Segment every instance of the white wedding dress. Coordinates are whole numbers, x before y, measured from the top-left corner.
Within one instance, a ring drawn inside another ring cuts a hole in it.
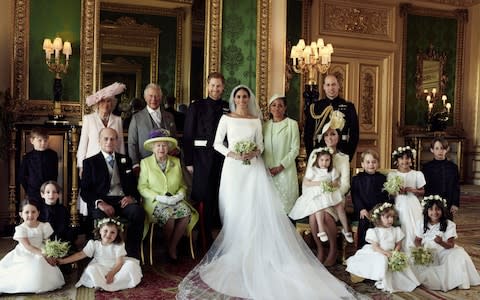
[[[262,299],[354,299],[354,291],[348,290],[347,285],[331,275],[317,259],[298,234],[283,210],[280,199],[267,172],[261,157],[252,159],[249,166],[241,161],[226,157],[224,162],[219,193],[219,206],[223,224],[221,232],[208,252],[202,260],[180,283],[177,299],[226,299],[233,298]],[[214,145],[215,149],[225,155],[234,148],[235,143],[242,141],[254,141],[259,149],[263,150],[262,126],[260,119],[249,119],[235,118],[224,115],[219,122]],[[228,148],[223,144],[226,136],[228,140]]]

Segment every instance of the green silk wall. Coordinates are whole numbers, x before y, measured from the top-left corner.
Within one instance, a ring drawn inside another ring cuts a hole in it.
[[[222,25],[221,64],[221,69],[226,81],[225,86],[224,99],[228,100],[231,92],[234,87],[240,84],[247,85],[255,94],[256,86],[256,30],[257,26],[256,17],[257,5],[255,0],[223,0]]]
[[[296,45],[301,36],[302,16],[302,1],[294,0],[287,0],[287,43],[290,42],[291,46]],[[300,112],[300,102],[302,96],[300,90],[301,92],[301,85],[300,74],[294,73],[292,78],[290,82],[290,86],[289,90],[286,94],[287,100],[287,110],[288,116],[294,119],[299,120]],[[290,57],[290,53],[286,53],[288,59]],[[286,60],[291,63],[290,59]]]
[[[41,0],[32,0],[30,3],[30,12],[28,61],[29,67],[29,99],[44,100],[53,100],[53,82],[55,74],[48,71],[45,61],[45,53],[42,48],[44,38],[50,38],[52,41],[57,36],[61,37],[63,41],[70,41],[72,45],[72,56],[70,56],[69,68],[67,74],[62,75],[63,90],[62,99],[70,101],[79,101],[80,73],[80,41],[81,19],[81,1]],[[65,56],[61,55],[62,62]]]
[[[426,126],[426,114],[428,109],[424,99],[416,99],[416,80],[415,76],[416,70],[416,57],[418,50],[426,51],[432,44],[437,51],[446,53],[447,60],[444,72],[448,75],[448,80],[445,93],[452,105],[453,111],[454,101],[456,55],[457,27],[457,20],[455,19],[412,15],[408,15],[407,26],[406,76],[405,105],[405,125]],[[452,118],[450,118],[449,125],[452,125]]]

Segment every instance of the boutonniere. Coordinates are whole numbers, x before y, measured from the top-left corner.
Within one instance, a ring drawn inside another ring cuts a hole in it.
[[[125,164],[127,162],[126,158],[121,158],[120,162],[123,164]]]

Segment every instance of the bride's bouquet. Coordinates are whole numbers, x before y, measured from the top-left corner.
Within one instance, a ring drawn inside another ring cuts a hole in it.
[[[403,252],[397,251],[393,251],[391,256],[388,260],[388,269],[395,272],[398,271],[403,271],[407,266],[407,259],[408,259],[407,255]]]
[[[413,247],[411,251],[411,256],[415,265],[429,265],[429,264],[433,263],[433,252],[432,250],[425,247],[419,246],[421,247]]]
[[[256,144],[254,142],[250,141],[238,141],[234,146],[234,151],[242,155],[256,150],[257,148]],[[245,165],[249,165],[251,164],[250,160],[244,160],[243,163]]]
[[[383,190],[388,192],[388,194],[393,195],[398,194],[401,188],[404,184],[403,178],[399,176],[390,176],[384,184],[383,186]]]
[[[47,240],[45,244],[45,246],[42,250],[42,253],[46,255],[44,256],[55,258],[61,258],[67,255],[67,254],[69,250],[70,246],[68,242],[63,242],[56,240]]]

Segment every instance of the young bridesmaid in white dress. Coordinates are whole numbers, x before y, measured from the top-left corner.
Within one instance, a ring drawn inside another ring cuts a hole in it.
[[[343,228],[342,232],[349,243],[353,243],[353,239],[352,234],[349,230],[348,222],[343,202],[343,196],[338,188],[340,175],[333,166],[333,151],[327,147],[321,147],[313,150],[310,157],[313,162],[308,166],[303,180],[302,189],[302,194],[297,200],[289,215],[292,219],[297,220],[314,214],[318,224],[319,230],[317,235],[323,243],[329,240],[324,228],[324,210],[330,207],[336,210]]]
[[[396,213],[392,204],[388,203],[382,204],[377,204],[372,210],[371,217],[376,227],[368,229],[365,238],[368,243],[356,252],[354,256],[348,258],[346,271],[357,276],[368,279],[375,280],[375,286],[379,289],[389,292],[398,292],[400,291],[411,292],[420,284],[409,266],[402,271],[390,271],[388,268],[388,260],[393,251],[401,251],[401,242],[405,236],[401,229],[393,226]]]
[[[418,223],[416,233],[417,237],[415,241],[417,246],[423,245],[425,248],[433,250],[434,260],[433,264],[426,266],[415,266],[413,269],[421,283],[429,289],[447,291],[455,288],[464,289],[468,289],[472,286],[480,285],[480,277],[471,259],[465,250],[461,247],[454,244],[457,237],[456,224],[447,219],[447,201],[436,195],[430,195],[422,201],[424,219]]]
[[[28,201],[24,201],[21,205],[20,216],[24,222],[15,227],[15,232],[13,239],[19,242],[17,246],[4,257],[0,262],[0,294],[5,293],[41,293],[54,290],[63,286],[65,282],[62,274],[59,268],[55,266],[54,260],[43,256],[42,249],[44,246],[44,241],[48,239],[53,232],[51,225],[47,222],[45,223],[38,221],[39,211],[37,207]]]
[[[419,171],[413,170],[411,168],[416,155],[416,151],[408,146],[406,147],[400,147],[391,154],[395,165],[397,165],[397,170],[389,173],[387,178],[394,176],[398,176],[402,178],[403,182],[403,186],[395,197],[395,207],[398,214],[401,227],[405,235],[402,245],[403,250],[408,253],[415,246],[414,242],[415,238],[415,229],[416,225],[422,218],[422,208],[420,204],[420,199],[424,194],[424,186],[426,183],[423,173]]]
[[[89,240],[83,250],[63,259],[58,259],[58,264],[68,264],[82,259],[88,257],[94,257],[84,271],[76,285],[76,287],[83,285],[90,288],[98,288],[107,291],[116,291],[135,287],[140,281],[142,277],[142,272],[138,260],[134,258],[126,257],[126,253],[125,246],[119,233],[123,225],[116,219],[109,218],[105,218],[98,221],[98,223],[95,234],[101,240]]]

